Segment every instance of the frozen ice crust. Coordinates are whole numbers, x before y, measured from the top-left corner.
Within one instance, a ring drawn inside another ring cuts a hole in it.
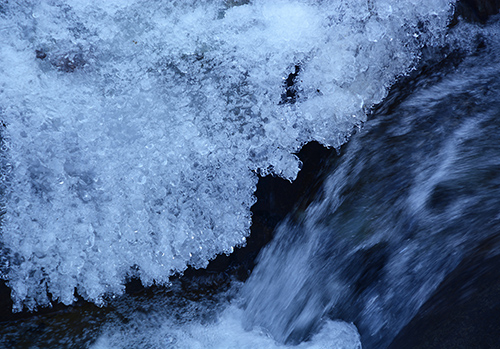
[[[295,154],[306,142],[316,140],[329,147],[339,147],[366,118],[366,110],[383,99],[396,77],[413,69],[423,46],[441,46],[452,7],[448,1],[335,0],[331,1],[117,1],[28,1],[0,4],[0,116],[2,123],[1,177],[2,205],[0,276],[9,282],[15,310],[32,309],[57,301],[68,305],[75,300],[75,291],[85,299],[102,305],[106,297],[123,293],[127,276],[139,277],[145,285],[166,284],[173,273],[182,272],[189,265],[201,269],[219,253],[231,253],[236,246],[244,245],[251,223],[251,212],[258,175],[274,174],[293,181],[301,166]]]

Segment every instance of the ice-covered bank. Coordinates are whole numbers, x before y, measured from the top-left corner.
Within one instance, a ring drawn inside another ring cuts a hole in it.
[[[362,124],[367,108],[380,101],[397,76],[411,70],[419,57],[421,48],[444,45],[452,4],[448,1],[253,1],[248,3],[229,1],[53,1],[3,2],[0,7],[0,107],[2,127],[2,253],[0,275],[11,287],[15,310],[49,305],[52,300],[68,304],[75,300],[75,291],[86,299],[102,305],[104,297],[123,293],[126,276],[138,276],[145,285],[167,283],[170,275],[191,265],[202,268],[218,253],[231,253],[234,247],[245,243],[251,221],[250,211],[258,173],[272,173],[292,180],[301,166],[294,152],[311,139],[334,148],[345,142],[353,128]],[[284,81],[297,70],[298,75],[287,93]]]

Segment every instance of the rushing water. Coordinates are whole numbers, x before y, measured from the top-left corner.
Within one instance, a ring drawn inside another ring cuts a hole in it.
[[[0,331],[2,346],[30,345],[114,347],[245,348],[295,346],[299,348],[384,348],[414,316],[445,277],[482,242],[499,234],[500,146],[500,59],[499,26],[495,20],[482,27],[461,23],[447,28],[453,6],[448,1],[339,1],[297,1],[232,1],[146,2],[134,1],[99,4],[68,1],[1,3],[0,110],[2,117],[2,226],[0,275],[11,289],[15,310],[33,310],[56,303],[73,304],[76,295],[103,308],[86,305],[47,318],[41,317],[6,324]],[[202,268],[218,253],[231,253],[248,235],[257,174],[275,174],[292,181],[301,165],[294,153],[306,142],[314,140],[337,148],[349,139],[341,154],[324,167],[324,182],[308,207],[300,206],[276,227],[274,238],[262,251],[250,278],[243,283],[222,276],[216,290],[194,290],[171,276],[189,267]],[[144,286],[163,285],[139,296],[123,295],[127,278],[138,278]],[[367,122],[366,112],[385,97],[398,76],[401,81]],[[421,73],[404,78],[416,66]],[[499,253],[494,245],[488,253]]]
[[[354,321],[363,334],[366,347],[384,347],[413,316],[447,274],[453,270],[463,258],[482,242],[500,233],[500,191],[500,121],[500,107],[499,50],[498,43],[491,43],[476,56],[467,58],[453,73],[437,72],[422,79],[418,88],[389,114],[376,115],[350,142],[337,167],[331,171],[316,200],[303,212],[297,212],[278,227],[276,236],[259,258],[259,263],[242,290],[246,299],[245,318],[249,326],[263,326],[278,340],[294,343],[307,339],[329,317]],[[493,256],[500,251],[496,246],[491,252]]]

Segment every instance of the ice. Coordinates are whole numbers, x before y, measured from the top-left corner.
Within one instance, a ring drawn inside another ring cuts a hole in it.
[[[107,296],[123,293],[126,277],[139,276],[145,285],[168,283],[169,276],[191,265],[200,269],[219,253],[229,253],[244,242],[250,228],[257,174],[274,174],[293,181],[301,165],[295,154],[308,141],[316,140],[329,147],[339,147],[366,118],[365,111],[383,98],[396,77],[413,69],[423,46],[439,46],[445,42],[446,24],[452,7],[448,1],[251,1],[104,1],[29,1],[4,3],[0,8],[0,116],[6,127],[2,129],[2,205],[4,209],[1,239],[6,260],[0,272],[11,288],[15,310],[49,305],[52,299],[69,305],[75,298],[75,291],[84,298],[102,305]],[[288,76],[297,66],[301,68],[294,85],[296,103],[280,103]]]

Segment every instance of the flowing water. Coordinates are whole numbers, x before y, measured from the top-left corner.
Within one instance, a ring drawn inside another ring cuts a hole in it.
[[[2,221],[0,276],[11,290],[14,311],[34,311],[56,303],[73,304],[77,296],[94,304],[51,316],[5,323],[0,330],[0,343],[5,346],[244,348],[296,346],[300,348],[386,348],[449,273],[482,243],[499,235],[500,145],[500,58],[499,26],[494,18],[484,26],[450,22],[454,4],[447,1],[183,1],[111,1],[104,3],[56,0],[0,3],[0,114],[2,118]],[[274,174],[293,181],[302,164],[294,154],[309,140],[337,149],[348,140],[339,155],[323,168],[324,182],[309,206],[297,208],[276,227],[273,240],[262,250],[250,278],[243,283],[225,277],[216,291],[192,291],[172,276],[190,267],[203,268],[219,253],[229,253],[246,242],[251,223],[251,212],[258,175]],[[126,280],[139,279],[144,286],[161,285],[140,296],[124,295]],[[495,256],[500,250],[494,245],[488,253]],[[385,101],[391,84],[399,82]]]
[[[447,274],[451,272],[463,258],[483,242],[499,234],[500,145],[497,140],[500,135],[500,110],[499,47],[495,45],[483,50],[479,55],[467,58],[454,72],[444,75],[441,71],[429,77],[390,114],[376,115],[349,143],[337,167],[331,171],[315,201],[304,211],[291,216],[277,228],[277,235],[260,256],[258,265],[242,290],[246,299],[245,318],[248,326],[262,326],[281,341],[296,343],[308,338],[313,330],[320,327],[325,318],[340,318],[353,321],[364,334],[366,347],[384,347],[413,316]],[[500,252],[496,246],[491,251],[492,256]]]

